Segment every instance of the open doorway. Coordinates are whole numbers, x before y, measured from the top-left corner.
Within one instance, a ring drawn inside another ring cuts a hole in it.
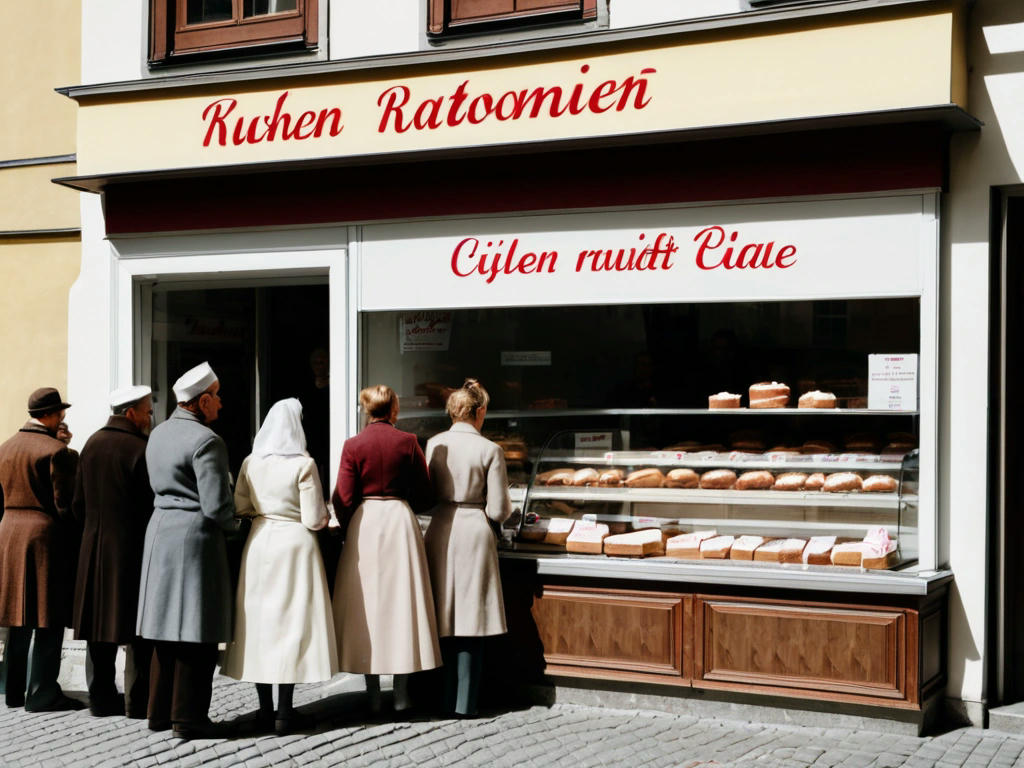
[[[325,480],[329,453],[329,297],[327,284],[238,286],[221,287],[152,286],[148,377],[155,394],[155,422],[164,421],[176,407],[171,385],[183,371],[208,360],[220,379],[223,409],[218,420],[210,426],[226,441],[232,473],[236,474],[243,459],[249,454],[254,436],[271,405],[281,398],[296,397],[303,403],[308,446]]]

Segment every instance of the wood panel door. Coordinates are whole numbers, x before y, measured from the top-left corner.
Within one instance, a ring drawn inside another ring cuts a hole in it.
[[[692,595],[591,589],[571,587],[544,587],[534,600],[532,612],[543,647],[548,673],[626,679],[649,679],[678,684],[688,684],[693,669],[683,665],[692,658],[692,646],[684,648],[684,623],[689,624],[692,616]],[[685,636],[692,639],[692,632],[686,632]]]
[[[699,596],[695,602],[695,639],[694,686],[749,691],[916,708],[918,704],[917,612],[893,609],[735,599]]]

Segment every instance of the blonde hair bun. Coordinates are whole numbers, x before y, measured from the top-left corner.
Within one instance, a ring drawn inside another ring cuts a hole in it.
[[[467,378],[464,382],[462,387],[452,392],[447,399],[446,408],[448,414],[453,421],[469,421],[475,419],[480,408],[486,408],[489,404],[489,395],[481,383],[476,378]]]

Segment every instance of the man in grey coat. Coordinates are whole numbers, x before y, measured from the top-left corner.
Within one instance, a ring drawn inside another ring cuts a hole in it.
[[[183,738],[207,738],[230,736],[230,727],[210,722],[208,716],[219,643],[231,640],[232,595],[224,533],[235,528],[233,495],[230,487],[227,450],[224,441],[208,427],[220,412],[219,381],[207,362],[183,374],[173,386],[179,404],[170,418],[152,431],[146,450],[148,473],[155,496],[155,509],[147,527],[143,556],[136,634],[154,642],[148,715],[151,730],[163,730],[172,725],[176,736]]]

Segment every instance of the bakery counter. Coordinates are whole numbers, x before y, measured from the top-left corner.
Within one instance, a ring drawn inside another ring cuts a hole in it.
[[[952,572],[947,570],[924,570],[912,565],[899,570],[870,570],[845,567],[751,562],[736,563],[656,557],[643,559],[541,552],[521,547],[517,549],[501,549],[499,555],[501,559],[535,561],[537,576],[667,583],[673,583],[869,594],[926,596],[952,579]]]
[[[530,489],[531,500],[559,499],[569,501],[606,501],[695,504],[751,505],[762,506],[769,505],[784,506],[875,509],[898,504],[901,497],[896,493],[887,493],[756,490],[652,488],[617,488],[557,486]],[[917,501],[915,496],[904,494],[902,498],[906,501]]]
[[[621,416],[698,416],[702,415],[723,416],[769,415],[784,416],[819,416],[836,415],[859,416],[917,416],[919,412],[915,410],[889,410],[857,408],[738,408],[720,409],[698,408],[573,408],[544,409],[502,410],[487,411],[490,420],[509,419]],[[402,419],[425,418],[446,418],[446,413],[443,409],[403,408],[400,415]]]

